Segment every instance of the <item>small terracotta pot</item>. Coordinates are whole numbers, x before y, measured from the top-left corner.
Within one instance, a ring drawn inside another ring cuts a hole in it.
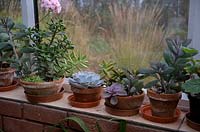
[[[110,102],[110,99],[108,98],[105,99],[105,103],[106,107],[110,107],[111,108],[106,108],[106,111],[111,114],[121,116],[128,116],[137,114],[139,111],[140,106],[141,106],[144,99],[144,94],[145,96],[144,91],[143,93],[139,95],[129,96],[117,96],[118,102],[116,105],[112,105]]]
[[[75,101],[80,102],[93,102],[97,101],[101,99],[101,94],[102,96],[103,88],[101,87],[93,88],[89,89],[91,88],[86,88],[88,89],[73,87],[75,86],[71,85],[71,89],[73,93]]]
[[[26,94],[33,95],[52,95],[60,92],[61,89],[63,85],[64,81],[63,77],[62,79],[49,82],[39,82],[41,83],[28,82],[21,80],[20,81],[21,86],[24,87],[25,91]]]
[[[162,117],[174,117],[176,110],[176,108],[180,98],[181,98],[181,92],[180,92],[173,94],[159,94],[150,89],[148,89],[147,92],[147,94],[150,100],[151,110],[152,108],[152,114],[153,116]]]
[[[51,95],[34,95],[26,94],[26,91],[25,93],[27,100],[31,102],[32,103],[45,103],[54,101],[58,100],[62,98],[64,93],[64,88],[62,88],[61,91],[55,94]]]
[[[12,90],[17,88],[18,83],[19,85],[18,80],[13,80],[13,83],[11,85],[7,86],[0,87],[0,92],[4,92]]]
[[[98,100],[93,102],[79,102],[75,100],[74,95],[70,95],[68,98],[69,104],[74,107],[81,108],[89,108],[98,106],[100,103],[100,101],[101,99]]]
[[[143,105],[145,106],[141,107],[140,111],[140,115],[144,118],[153,122],[162,123],[169,123],[177,121],[177,120],[179,117],[181,113],[179,109],[176,109],[175,111],[175,115],[172,117],[163,117],[153,116],[152,113],[151,106],[149,105]]]
[[[15,69],[11,68],[2,68],[5,70],[0,70],[0,87],[12,85],[14,78]]]

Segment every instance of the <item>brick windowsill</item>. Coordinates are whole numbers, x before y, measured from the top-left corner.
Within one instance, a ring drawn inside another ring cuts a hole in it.
[[[25,97],[23,88],[20,87],[12,91],[6,92],[0,92],[0,103],[1,107],[0,112],[0,128],[2,128],[7,132],[18,132],[17,129],[21,132],[25,132],[30,129],[36,132],[44,132],[42,131],[48,132],[49,126],[56,124],[61,120],[68,116],[75,116],[79,117],[84,120],[92,132],[96,132],[97,130],[96,125],[96,121],[101,127],[103,132],[117,132],[119,128],[118,122],[109,120],[115,118],[127,120],[127,132],[137,131],[159,132],[171,131],[188,132],[197,132],[186,125],[185,117],[185,113],[188,109],[188,101],[180,101],[179,108],[183,110],[180,117],[176,122],[172,123],[165,124],[155,123],[144,119],[138,115],[128,117],[124,117],[114,116],[109,114],[105,112],[104,103],[103,98],[99,106],[92,108],[86,108],[82,109],[73,107],[68,104],[67,97],[72,93],[65,93],[62,99],[54,102],[48,103],[42,103],[35,105],[31,104],[27,101]],[[72,128],[72,130],[76,129],[80,130],[77,125],[72,122],[68,122],[66,127]],[[144,102],[145,104],[148,103],[147,97]]]

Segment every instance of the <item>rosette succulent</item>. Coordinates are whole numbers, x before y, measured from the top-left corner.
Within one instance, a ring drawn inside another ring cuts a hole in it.
[[[105,81],[101,80],[100,75],[97,74],[93,72],[83,71],[79,72],[78,72],[74,74],[73,74],[71,78],[69,78],[69,81],[70,85],[80,88],[96,88],[102,86],[104,82]]]
[[[109,98],[110,99],[110,103],[113,105],[116,105],[118,102],[117,96],[127,96],[127,92],[125,90],[123,85],[118,83],[113,83],[111,86],[106,88],[104,92],[104,98]]]

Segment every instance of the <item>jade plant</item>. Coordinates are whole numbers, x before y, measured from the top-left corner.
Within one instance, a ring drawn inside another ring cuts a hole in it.
[[[115,63],[111,62],[105,62],[105,61],[100,65],[101,67],[101,68],[100,72],[102,76],[102,78],[104,78],[108,87],[105,89],[104,94],[104,98],[110,98],[110,103],[114,105],[117,104],[118,100],[117,101],[117,96],[129,96],[138,95],[142,93],[143,92],[142,89],[144,87],[142,79],[144,78],[144,75],[140,74],[138,71],[130,70],[122,68],[118,68]]]
[[[30,44],[26,45],[22,48],[22,52],[24,53],[31,54],[31,57],[24,62],[29,64],[32,66],[29,66],[31,72],[29,72],[27,76],[24,71],[24,76],[29,77],[30,79],[30,74],[34,74],[34,76],[38,76],[44,81],[50,81],[61,78],[65,76],[69,76],[75,71],[87,66],[87,62],[86,57],[80,54],[75,54],[73,50],[74,49],[74,45],[70,40],[66,34],[65,31],[65,26],[62,20],[58,19],[59,20],[52,20],[47,23],[47,29],[39,29],[34,27],[27,30],[27,38],[31,40]],[[29,80],[33,80],[35,79],[31,79]]]
[[[102,79],[101,81],[100,75],[97,74],[93,72],[85,71],[79,71],[81,72],[76,72],[78,73],[73,74],[71,78],[69,78],[69,81],[70,85],[74,86],[78,88],[96,88],[102,86],[104,83]]]
[[[190,61],[194,55],[195,55],[199,52],[198,51],[187,46],[190,44],[191,40],[186,40],[182,41],[177,39],[168,39],[170,38],[166,39],[167,45],[167,49],[164,51],[163,56],[164,60],[163,62],[159,62],[151,63],[149,69],[141,69],[140,71],[141,73],[154,78],[156,78],[146,84],[145,88],[151,88],[158,93],[175,93],[181,90],[181,84],[190,78],[190,76],[187,72],[185,68],[186,67],[191,65]]]
[[[185,68],[187,72],[191,74],[191,79],[185,82],[182,86],[183,91],[192,95],[199,96],[200,98],[200,60],[192,60],[192,65]]]
[[[3,70],[3,68],[13,67],[20,71],[21,64],[21,60],[20,59],[22,55],[19,50],[20,46],[19,43],[25,42],[24,39],[26,27],[24,25],[20,24],[16,24],[12,19],[8,18],[0,18],[0,70]]]

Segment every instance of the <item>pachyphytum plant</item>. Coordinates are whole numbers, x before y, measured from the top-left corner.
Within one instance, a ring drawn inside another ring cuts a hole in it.
[[[117,83],[113,83],[111,86],[106,88],[104,92],[104,98],[109,98],[110,99],[110,103],[113,105],[116,105],[118,102],[117,96],[127,96],[128,95],[124,88],[122,84]]]

